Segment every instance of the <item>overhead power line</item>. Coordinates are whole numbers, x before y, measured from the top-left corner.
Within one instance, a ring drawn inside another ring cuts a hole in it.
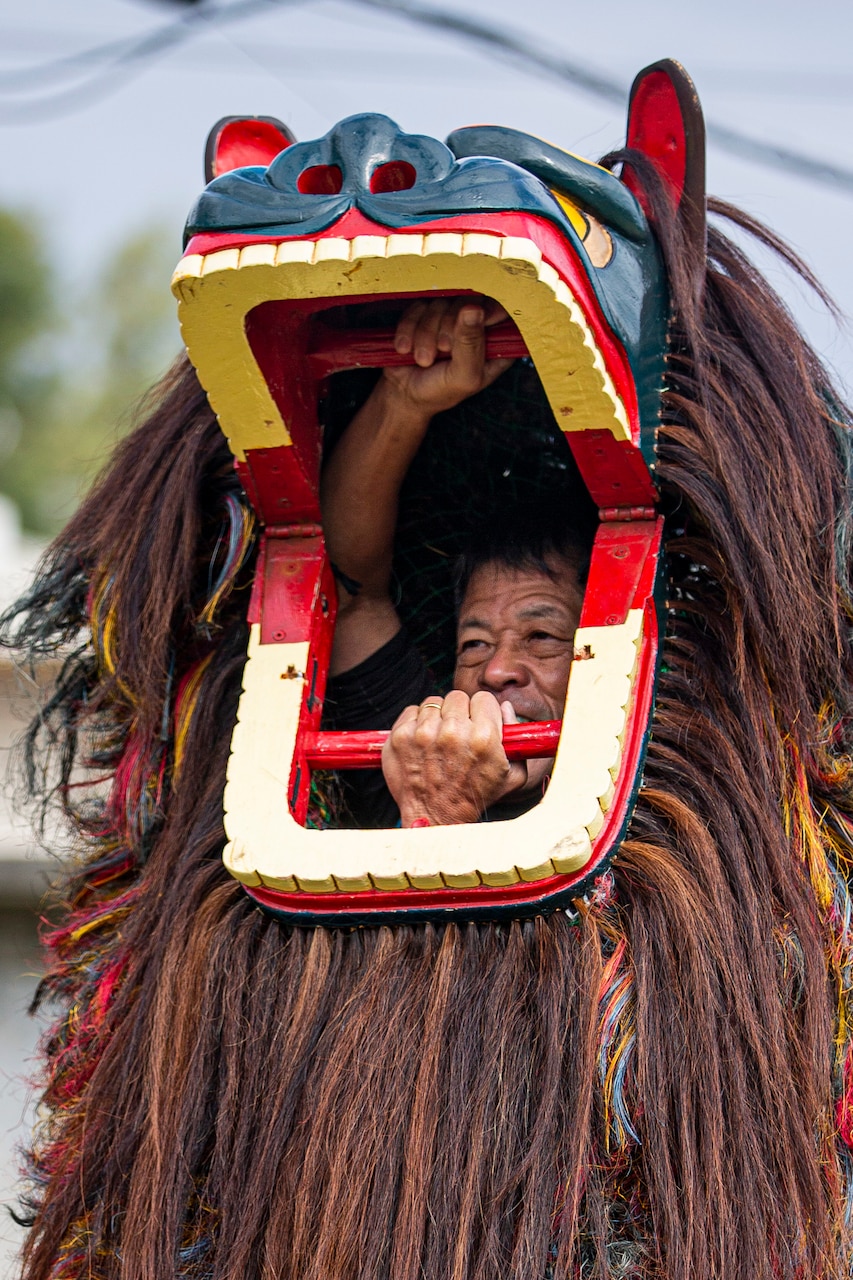
[[[39,122],[83,107],[126,83],[127,77],[203,30],[242,19],[260,11],[309,3],[313,0],[234,0],[223,4],[208,0],[171,0],[187,9],[180,17],[144,36],[112,41],[29,69],[11,69],[0,73],[0,123],[21,124]],[[526,70],[544,72],[557,81],[609,103],[623,105],[628,94],[623,82],[575,59],[555,55],[523,37],[484,21],[410,0],[344,0],[350,4],[387,13],[422,26],[454,35]],[[789,147],[763,141],[729,127],[708,122],[708,141],[731,154],[853,195],[853,169],[828,161],[820,160]],[[40,83],[52,86],[52,91],[24,98],[20,92]],[[77,77],[70,87],[56,87]]]
[[[259,11],[291,7],[311,0],[235,0],[231,4],[215,5],[208,0],[195,0],[197,6],[173,21],[141,36],[133,36],[111,41],[31,67],[0,70],[0,124],[32,124],[59,117],[87,106],[126,84],[129,77],[142,71],[146,65],[186,42],[200,31],[244,19]],[[25,96],[34,83],[52,82],[53,92]],[[74,80],[70,87],[55,87]]]
[[[499,52],[526,66],[534,67],[603,100],[623,105],[627,98],[626,86],[620,81],[563,56],[554,56],[516,35],[511,35],[491,25],[447,11],[424,6],[413,0],[349,0],[365,7],[393,12],[424,25],[453,32],[482,46]],[[708,139],[722,149],[744,158],[795,174],[799,177],[831,185],[853,194],[853,169],[818,160],[787,147],[765,142],[725,126],[707,122],[706,129]]]

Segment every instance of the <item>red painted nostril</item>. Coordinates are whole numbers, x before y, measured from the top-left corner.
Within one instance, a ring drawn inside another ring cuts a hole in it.
[[[410,189],[415,185],[417,174],[413,165],[405,161],[395,160],[380,165],[373,172],[370,179],[370,189],[373,194],[393,192]]]
[[[330,195],[339,193],[342,188],[342,171],[337,165],[316,165],[305,169],[299,176],[297,180],[297,187],[300,193],[316,195]]]

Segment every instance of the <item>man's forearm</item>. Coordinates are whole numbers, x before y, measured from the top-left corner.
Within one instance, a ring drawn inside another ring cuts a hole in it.
[[[414,303],[400,319],[395,337],[397,351],[412,354],[413,365],[386,369],[366,403],[352,421],[326,465],[322,482],[323,523],[328,551],[338,577],[339,610],[330,670],[335,675],[360,663],[394,635],[400,624],[388,593],[400,487],[433,417],[488,385],[510,361],[485,359],[485,309],[464,299],[439,297]],[[501,318],[504,312],[490,308],[490,317]]]
[[[358,584],[358,595],[370,600],[387,596],[389,585],[399,493],[405,474],[427,431],[431,415],[403,397],[382,378],[345,433],[323,471],[322,496],[324,529],[329,556],[344,578]],[[351,594],[344,585],[341,604],[346,608]]]

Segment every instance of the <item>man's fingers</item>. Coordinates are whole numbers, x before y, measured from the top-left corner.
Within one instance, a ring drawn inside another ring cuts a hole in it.
[[[485,315],[484,324],[488,327],[500,323],[508,318],[508,314],[501,304],[493,299],[485,299],[483,304]]]
[[[486,361],[486,324],[495,324],[506,318],[505,310],[491,299],[457,296],[414,300],[400,318],[395,334],[395,350],[401,354],[412,356],[416,369],[399,378],[396,371],[387,371],[394,381],[416,389],[416,397],[433,407],[434,412],[450,407],[492,383],[512,362],[506,359]],[[450,356],[449,360],[436,361],[439,355]],[[414,381],[407,375],[414,372]]]
[[[528,767],[526,761],[509,762],[509,769],[507,779],[507,784],[504,794],[509,794],[527,785],[528,779]],[[506,700],[500,703],[500,712],[503,725],[518,724],[519,720],[515,709],[511,702]]]
[[[451,298],[419,299],[411,303],[399,319],[395,333],[395,349],[399,352],[408,354],[414,348],[416,331],[420,328],[424,336],[434,335],[439,350],[446,352],[451,351],[457,319],[461,311],[472,309],[481,313],[482,318],[479,322],[489,327],[508,319],[506,310],[493,299],[463,299]]]
[[[472,699],[472,719],[476,716],[486,718],[496,727],[499,742],[503,753],[502,736],[503,726],[507,724],[515,724],[519,723],[515,709],[510,702],[506,700],[500,703],[494,695],[484,691],[475,694]],[[502,794],[509,794],[524,787],[528,780],[527,762],[508,762],[505,785]]]
[[[416,705],[411,705],[404,708],[395,721],[392,727],[392,732],[400,726],[412,721],[417,720],[420,708]]]
[[[457,318],[456,331],[457,338],[466,346],[479,346],[484,344],[483,328],[484,324],[484,312],[482,306],[475,304],[467,304],[460,308]]]
[[[439,695],[434,695],[424,700],[416,710],[418,722],[437,716],[440,720],[442,714],[444,699]]]
[[[471,718],[471,700],[466,693],[459,690],[453,690],[443,699],[442,715],[445,720],[462,720],[466,721]]]
[[[438,351],[450,352],[456,311],[452,299],[441,298],[414,302],[406,311],[398,324],[395,336],[395,350],[405,354],[413,353],[415,364],[427,369],[434,364]]]
[[[426,821],[434,825],[474,822],[493,804],[523,786],[528,778],[525,765],[509,765],[502,744],[503,719],[512,713],[501,709],[497,699],[488,691],[478,691],[471,697],[457,689],[442,697],[436,694],[424,699],[420,705],[407,707],[399,717],[382,750],[383,774],[400,808],[402,826],[422,825]]]
[[[459,308],[454,304],[456,300],[448,299],[448,305],[442,311],[436,339],[438,350],[444,354],[450,354],[452,351]]]
[[[482,385],[485,357],[485,338],[482,308],[475,306],[465,306],[459,311],[454,332],[452,352],[448,374],[458,386],[473,391],[480,389]]]
[[[481,690],[474,693],[470,700],[470,715],[473,722],[479,725],[488,725],[496,731],[498,741],[501,740],[503,723],[501,707],[496,697],[490,692]]]
[[[439,334],[443,324],[448,303],[443,299],[429,303],[419,318],[413,337],[413,352],[416,364],[427,369],[434,363],[439,349]]]
[[[401,354],[409,354],[413,349],[414,335],[420,320],[430,303],[426,300],[420,300],[413,303],[408,307],[399,320],[396,328],[394,344],[397,352]]]

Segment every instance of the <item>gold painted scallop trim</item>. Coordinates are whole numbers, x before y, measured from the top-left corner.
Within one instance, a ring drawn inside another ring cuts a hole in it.
[[[291,444],[291,436],[266,385],[245,335],[245,317],[256,305],[269,300],[308,298],[344,299],[351,296],[405,292],[425,293],[444,288],[467,288],[498,299],[518,325],[537,368],[557,422],[567,432],[606,428],[619,440],[631,440],[627,416],[581,308],[568,287],[531,239],[476,233],[437,232],[424,235],[403,233],[260,244],[183,257],[174,274],[172,288],[179,301],[179,316],[185,345],[236,458],[243,460],[248,449]]]

